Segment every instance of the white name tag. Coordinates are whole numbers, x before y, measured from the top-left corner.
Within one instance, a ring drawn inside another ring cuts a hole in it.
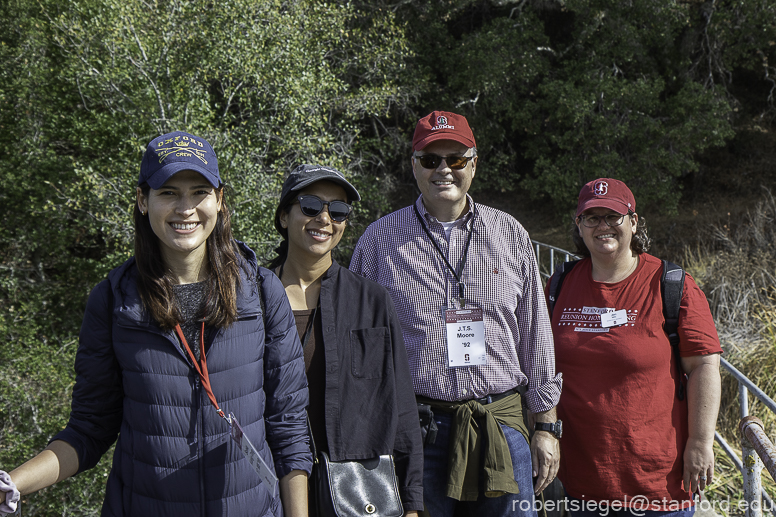
[[[612,312],[606,313],[600,315],[601,321],[601,327],[607,328],[622,325],[627,323],[628,319],[626,310],[623,309]]]
[[[271,493],[274,499],[277,494],[277,487],[278,479],[272,471],[261,457],[256,449],[244,433],[234,415],[230,413],[230,419],[229,421],[231,429],[230,433],[232,438],[238,445],[240,449],[252,467],[257,473],[269,492]]]
[[[486,364],[486,356],[485,335],[482,309],[474,308],[470,309],[449,309],[445,311],[445,315],[447,335],[447,346],[449,363],[449,367],[461,367],[481,365]]]

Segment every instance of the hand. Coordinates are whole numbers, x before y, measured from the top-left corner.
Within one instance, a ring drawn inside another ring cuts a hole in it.
[[[556,477],[559,466],[560,453],[559,440],[552,434],[545,431],[536,431],[533,436],[530,447],[531,452],[533,476],[537,480],[534,488],[535,494],[538,494],[546,488],[553,480]]]
[[[18,491],[16,486],[7,472],[0,470],[0,515],[15,513],[17,508],[17,504],[20,499],[20,492]]]
[[[683,458],[684,462],[683,482],[685,490],[694,493],[698,490],[703,490],[712,483],[714,472],[714,464],[715,460],[713,450],[713,441],[701,440],[690,438],[687,442]]]

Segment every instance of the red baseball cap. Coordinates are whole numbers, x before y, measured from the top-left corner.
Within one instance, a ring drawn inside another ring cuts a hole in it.
[[[433,111],[428,115],[420,119],[416,126],[413,138],[413,150],[416,151],[424,148],[433,141],[440,140],[450,140],[458,142],[470,148],[476,146],[475,139],[468,123],[464,116],[449,112],[441,111]]]
[[[622,214],[626,214],[630,212],[635,212],[635,199],[631,191],[626,184],[619,180],[608,178],[599,178],[584,185],[580,192],[576,212],[576,216],[578,216],[587,209],[599,207],[608,208]]]

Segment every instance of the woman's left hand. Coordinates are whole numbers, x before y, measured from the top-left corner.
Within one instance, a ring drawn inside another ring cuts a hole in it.
[[[703,490],[712,483],[714,472],[714,464],[713,441],[701,440],[690,438],[686,445],[684,455],[684,470],[683,481],[685,490],[694,493],[698,490]]]

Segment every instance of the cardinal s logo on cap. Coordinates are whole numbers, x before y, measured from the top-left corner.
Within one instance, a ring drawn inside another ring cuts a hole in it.
[[[602,196],[607,194],[608,192],[608,183],[603,181],[602,181],[595,184],[594,191],[595,195]]]

